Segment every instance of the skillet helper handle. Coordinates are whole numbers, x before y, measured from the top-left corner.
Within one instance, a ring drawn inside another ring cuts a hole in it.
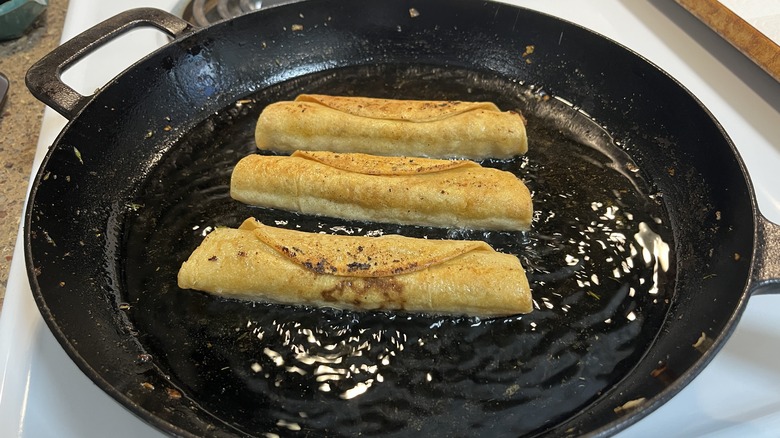
[[[31,93],[38,99],[68,119],[72,120],[91,99],[92,95],[85,97],[61,81],[61,75],[64,70],[88,54],[125,33],[139,27],[153,27],[175,38],[191,30],[193,25],[164,11],[153,8],[136,8],[121,13],[98,24],[59,46],[34,64],[28,71],[26,77],[26,84]]]
[[[752,276],[752,288],[753,294],[776,293],[780,293],[780,225],[772,222],[759,213],[758,218],[758,236]]]

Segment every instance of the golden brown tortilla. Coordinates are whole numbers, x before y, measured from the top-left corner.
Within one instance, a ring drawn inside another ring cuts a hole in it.
[[[302,304],[361,310],[400,310],[441,314],[462,314],[485,317],[510,315],[530,312],[532,308],[530,288],[523,269],[517,257],[496,252],[485,242],[417,239],[395,235],[375,237],[329,235],[288,230],[266,226],[251,218],[245,221],[239,229],[219,228],[210,233],[182,266],[178,275],[179,287],[244,299],[293,304]]]
[[[533,210],[530,192],[520,179],[511,173],[481,166],[473,161],[454,161],[407,157],[384,157],[361,154],[343,154],[328,152],[309,152],[299,151],[290,156],[270,156],[252,155],[244,158],[235,166],[231,181],[231,197],[248,204],[318,215],[378,222],[472,229],[525,230],[530,227]]]
[[[282,101],[267,106],[260,115],[256,127],[255,138],[258,149],[289,153],[298,150],[323,150],[337,152],[354,152],[390,156],[415,156],[437,158],[466,158],[473,159],[496,158],[504,159],[523,154],[529,149],[524,118],[517,112],[509,111],[503,112],[492,102],[402,100],[318,95],[300,95],[293,101]]]

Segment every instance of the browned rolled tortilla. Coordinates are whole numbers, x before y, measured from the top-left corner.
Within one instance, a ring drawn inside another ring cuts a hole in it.
[[[298,150],[324,150],[336,152],[354,152],[390,156],[415,156],[437,158],[464,158],[475,159],[494,158],[505,159],[526,153],[528,146],[524,118],[518,113],[511,111],[502,112],[495,104],[487,102],[403,100],[317,95],[300,95],[293,101],[282,101],[267,106],[260,115],[256,127],[255,138],[258,149],[289,153]]]
[[[357,310],[390,310],[489,317],[526,313],[532,310],[531,292],[525,273],[517,257],[496,252],[486,242],[418,239],[394,235],[375,237],[329,235],[288,230],[266,226],[251,218],[245,221],[239,229],[219,228],[210,233],[182,266],[178,275],[178,287],[199,290],[228,297],[280,303],[314,305]]]
[[[405,157],[386,157],[361,154],[343,154],[328,152],[309,152],[299,151],[290,156],[270,156],[252,155],[244,158],[235,166],[231,181],[231,197],[248,204],[318,215],[368,221],[456,228],[504,230],[524,230],[530,227],[533,210],[530,192],[520,179],[511,173],[481,166],[473,161],[458,161]]]

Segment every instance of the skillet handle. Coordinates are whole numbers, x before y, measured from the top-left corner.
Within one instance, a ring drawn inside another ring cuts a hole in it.
[[[26,73],[26,85],[35,97],[68,119],[72,120],[91,99],[93,95],[85,97],[61,81],[61,74],[66,68],[88,54],[128,31],[140,27],[154,27],[175,38],[193,29],[191,24],[162,10],[151,8],[138,8],[123,12],[98,24],[59,46],[34,64]]]
[[[760,214],[758,216],[758,232],[752,276],[752,290],[753,294],[775,293],[780,293],[780,225],[770,221]]]

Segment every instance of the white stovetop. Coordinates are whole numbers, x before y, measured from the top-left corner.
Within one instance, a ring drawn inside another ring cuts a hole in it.
[[[737,145],[755,183],[759,204],[765,215],[777,223],[780,219],[780,85],[673,2],[662,1],[606,0],[589,1],[575,0],[517,0],[508,2],[546,12],[588,27],[625,45],[653,61],[690,89],[714,114]],[[88,380],[63,351],[45,325],[33,301],[27,281],[20,233],[13,259],[0,326],[0,437],[157,437],[161,434],[135,417]],[[619,436],[623,437],[662,436],[780,437],[780,317],[780,295],[751,297],[745,314],[731,339],[704,372],[669,402]],[[67,83],[86,94],[108,81],[129,60],[138,59],[165,41],[156,31],[138,31],[119,40],[113,48],[88,57],[64,75]],[[71,0],[63,37],[67,39],[97,22],[128,8],[145,6],[171,10],[178,0]],[[47,108],[34,166],[38,168],[46,148],[66,123],[63,118]],[[105,58],[114,69],[94,75]]]

